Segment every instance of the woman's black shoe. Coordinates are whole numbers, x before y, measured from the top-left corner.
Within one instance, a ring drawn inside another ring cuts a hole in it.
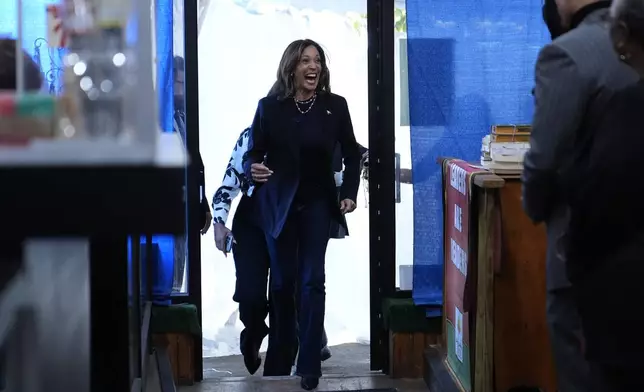
[[[251,375],[255,374],[261,365],[261,359],[259,356],[259,346],[254,342],[248,338],[246,328],[241,332],[240,341],[240,346],[241,352],[243,356],[245,366]]]
[[[321,361],[323,362],[331,358],[332,355],[330,349],[327,347],[329,346],[326,346],[322,348],[321,353]]]
[[[312,390],[316,388],[319,384],[319,377],[302,377],[301,380],[301,387],[305,390]]]
[[[259,356],[245,355],[244,356],[244,362],[245,366],[251,375],[254,375],[260,367],[261,365],[261,359]]]

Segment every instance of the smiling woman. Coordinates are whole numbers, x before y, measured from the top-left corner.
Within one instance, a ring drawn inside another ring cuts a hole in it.
[[[273,316],[264,372],[264,376],[288,376],[290,372],[298,342],[294,337],[299,328],[299,353],[296,373],[302,377],[301,386],[307,390],[316,389],[321,375],[320,350],[322,346],[325,308],[325,256],[332,224],[336,221],[347,230],[344,214],[354,211],[358,188],[361,155],[355,138],[346,99],[330,92],[330,77],[323,48],[313,40],[296,40],[289,45],[284,52],[277,71],[277,79],[269,95],[260,100],[251,129],[251,135],[244,170],[257,186],[253,193],[256,225],[265,232],[268,247],[273,251],[270,263],[271,278],[270,289]],[[340,190],[339,205],[334,176],[334,156],[337,148],[341,149],[345,165],[344,178]],[[294,295],[299,295],[298,313],[293,300]]]
[[[309,39],[293,41],[286,49],[283,55],[278,68],[276,81],[268,94],[269,96],[274,95],[280,100],[289,97],[294,97],[300,101],[304,101],[312,97],[317,91],[330,93],[330,77],[328,68],[326,55],[322,47],[314,41]],[[296,88],[298,85],[302,87],[298,91]]]

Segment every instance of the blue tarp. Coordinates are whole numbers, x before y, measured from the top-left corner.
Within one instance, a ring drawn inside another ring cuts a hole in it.
[[[417,305],[441,305],[443,288],[443,219],[441,167],[437,163],[437,157],[456,157],[471,161],[479,161],[482,139],[494,124],[530,123],[533,107],[532,91],[534,78],[534,65],[538,51],[550,38],[541,16],[542,0],[407,0],[409,104],[411,128],[411,150],[414,188],[414,265],[413,297]]]
[[[157,91],[159,103],[159,122],[161,129],[165,132],[173,132],[173,114],[174,110],[173,97],[173,0],[156,0],[156,46],[157,68]]]
[[[173,92],[173,21],[173,0],[156,0],[156,47],[157,69],[157,86],[159,117],[159,124],[162,131],[167,132],[173,132],[174,125],[173,116],[174,111]],[[172,263],[168,264],[164,263],[164,268],[170,268],[173,272],[174,254],[174,237],[170,236],[155,236],[155,242],[158,243],[162,254],[165,260],[172,260]]]
[[[174,255],[173,238],[169,236],[154,236],[152,240],[151,270],[152,284],[152,299],[155,304],[162,305],[170,305],[171,296],[174,283]],[[147,290],[147,265],[145,264],[147,260],[147,247],[145,243],[145,237],[140,237],[140,257],[141,269],[140,273],[141,281],[141,295],[145,298]],[[129,292],[132,296],[132,268],[131,247],[133,238],[128,239],[128,265],[130,277],[129,282]]]

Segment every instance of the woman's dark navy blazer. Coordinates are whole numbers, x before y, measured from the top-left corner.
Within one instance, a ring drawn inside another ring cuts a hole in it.
[[[307,170],[300,163],[300,150],[298,140],[298,118],[293,113],[291,105],[295,104],[291,98],[281,100],[274,96],[268,96],[259,101],[255,116],[251,128],[248,151],[243,164],[246,175],[251,178],[251,164],[263,162],[273,173],[266,183],[257,184],[253,194],[256,224],[273,237],[277,239],[283,227],[299,184],[300,170]],[[327,148],[328,176],[323,181],[328,182],[329,197],[335,206],[333,213],[338,222],[344,222],[338,203],[334,177],[333,159],[336,146],[340,144],[345,167],[345,174],[340,192],[340,200],[348,199],[356,201],[359,186],[360,164],[361,155],[355,137],[347,103],[343,97],[330,93],[319,93],[315,105],[323,105],[325,112],[323,128],[328,138]]]

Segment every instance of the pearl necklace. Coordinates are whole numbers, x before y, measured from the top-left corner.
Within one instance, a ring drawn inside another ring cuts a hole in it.
[[[297,100],[294,96],[294,101],[297,109],[301,114],[305,114],[307,113],[311,110],[314,105],[316,100],[317,94],[314,94],[312,97],[307,100],[303,101],[301,101]],[[306,105],[309,104],[308,108],[304,110],[300,109],[300,105]]]

